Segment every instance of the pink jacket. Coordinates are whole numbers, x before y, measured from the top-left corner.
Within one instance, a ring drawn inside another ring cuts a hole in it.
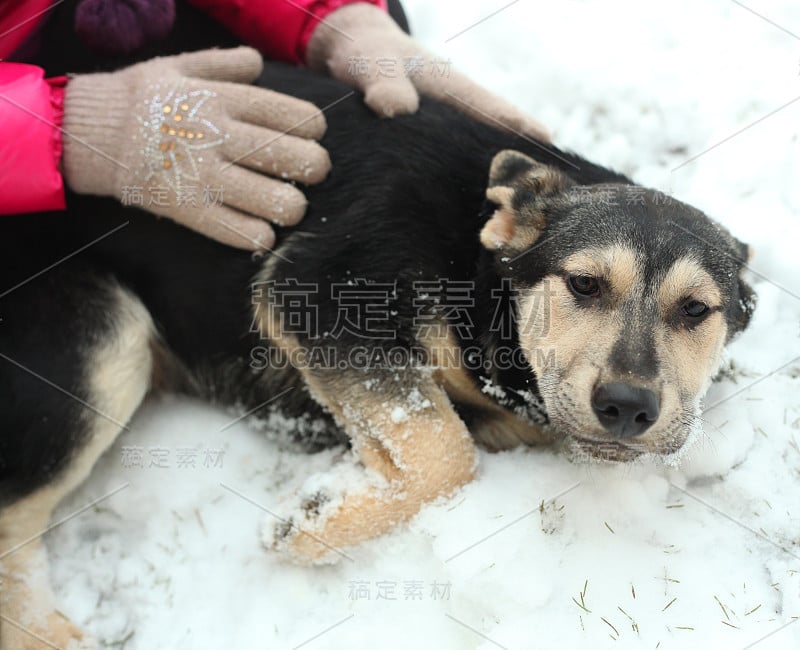
[[[45,79],[42,68],[26,64],[0,62],[0,215],[61,209],[65,207],[64,184],[60,169],[62,146],[61,128],[66,77]],[[337,8],[355,1],[366,1],[386,9],[385,0],[269,0],[188,0],[194,5],[206,12],[269,58],[300,64],[305,63],[305,49],[314,30],[322,19]],[[29,0],[18,2],[0,0],[0,59],[10,56],[27,38],[44,19],[53,0]]]

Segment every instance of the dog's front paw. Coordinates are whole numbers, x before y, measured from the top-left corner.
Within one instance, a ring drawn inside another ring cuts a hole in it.
[[[280,553],[292,562],[300,564],[332,564],[347,556],[344,552],[324,539],[324,524],[328,514],[335,509],[334,499],[328,491],[318,490],[312,494],[301,497],[298,507],[292,509],[288,517],[268,523],[264,530],[263,541],[267,547]]]
[[[386,529],[371,533],[374,523],[386,514],[382,498],[390,486],[383,477],[374,472],[365,472],[363,466],[353,457],[348,457],[330,470],[309,476],[297,493],[289,497],[285,507],[279,508],[276,513],[281,518],[269,520],[263,531],[263,542],[267,548],[278,552],[292,562],[299,564],[331,564],[350,557],[344,550]],[[375,507],[380,507],[380,512],[374,513]]]

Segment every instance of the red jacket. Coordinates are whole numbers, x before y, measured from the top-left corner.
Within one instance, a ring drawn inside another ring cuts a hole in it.
[[[43,69],[31,65],[0,62],[0,214],[64,209],[65,205],[63,179],[60,172],[62,145],[61,128],[66,78],[44,79]],[[355,1],[364,1],[386,8],[386,0],[225,0],[189,0],[269,58],[300,64],[305,63],[305,49],[314,30],[321,20],[335,9]],[[0,60],[10,56],[46,18],[53,0],[28,0],[21,2],[0,0]]]

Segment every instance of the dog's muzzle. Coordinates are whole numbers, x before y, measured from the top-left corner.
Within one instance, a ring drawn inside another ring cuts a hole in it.
[[[618,438],[627,438],[641,435],[659,418],[659,401],[656,395],[648,389],[621,382],[612,382],[597,386],[593,392],[591,401],[594,412],[606,431]]]

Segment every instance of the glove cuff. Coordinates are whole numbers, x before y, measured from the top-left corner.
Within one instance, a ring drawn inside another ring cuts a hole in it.
[[[316,71],[327,72],[327,62],[334,56],[335,51],[343,42],[349,43],[365,32],[373,36],[381,32],[391,33],[401,30],[387,12],[368,1],[363,1],[345,5],[328,14],[315,28],[306,46],[306,62],[308,67]]]
[[[130,142],[130,134],[126,133],[126,125],[130,124],[132,108],[128,90],[123,82],[114,74],[100,73],[75,76],[67,84],[64,102],[63,136],[63,175],[69,187],[76,193],[119,196],[121,192],[120,179],[124,179],[130,170],[123,154],[123,142]]]

